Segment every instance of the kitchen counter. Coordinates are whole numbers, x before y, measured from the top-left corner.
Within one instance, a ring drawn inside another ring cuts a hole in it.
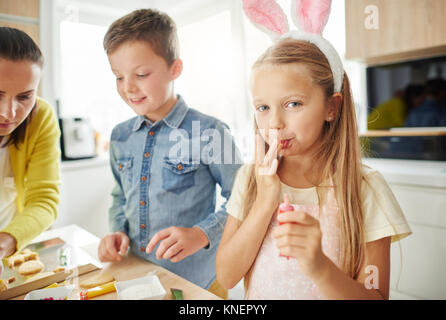
[[[446,188],[446,161],[434,161],[412,160],[389,159],[367,158],[363,158],[361,162],[381,172],[387,181],[388,183],[423,186],[438,188]]]
[[[108,153],[105,153],[101,155],[96,157],[87,159],[71,160],[67,160],[61,161],[61,170],[62,172],[69,171],[74,171],[83,169],[88,168],[102,167],[104,166],[109,167],[109,157]]]
[[[75,285],[75,290],[79,290],[79,284],[84,280],[103,272],[112,274],[117,281],[123,281],[141,277],[152,271],[159,277],[160,281],[167,293],[164,300],[172,300],[173,298],[169,288],[181,289],[185,300],[220,300],[219,297],[175,274],[162,267],[129,254],[121,262],[107,263],[102,263],[102,269],[92,271],[77,277],[72,278],[68,282]],[[75,225],[68,226],[49,230],[44,232],[36,238],[34,242],[38,242],[50,239],[55,237],[59,237],[67,243],[73,246],[78,247],[95,259],[99,261],[97,254],[97,250],[100,239],[87,231]],[[94,297],[92,300],[117,300],[117,295],[115,291],[101,296]],[[13,300],[22,300],[25,295],[13,298]]]

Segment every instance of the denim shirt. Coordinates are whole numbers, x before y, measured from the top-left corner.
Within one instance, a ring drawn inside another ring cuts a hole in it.
[[[217,119],[199,112],[187,106],[182,97],[178,95],[178,102],[165,118],[154,123],[143,116],[138,116],[117,125],[112,131],[110,146],[110,162],[115,184],[112,194],[113,202],[108,214],[111,232],[122,231],[130,237],[130,250],[136,255],[159,265],[181,276],[203,288],[208,288],[216,278],[215,263],[216,253],[224,228],[227,216],[225,205],[230,196],[236,172],[242,163],[241,157],[227,125]],[[152,237],[159,231],[172,226],[185,227],[199,227],[208,237],[209,245],[175,264],[165,259],[157,260],[156,253],[159,243],[150,254],[145,253],[145,248]],[[217,183],[221,188],[221,194],[227,201],[216,211],[216,199]]]

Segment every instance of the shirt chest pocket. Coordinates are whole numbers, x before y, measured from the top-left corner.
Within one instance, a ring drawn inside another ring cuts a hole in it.
[[[164,159],[162,171],[162,186],[165,191],[173,192],[174,193],[179,194],[191,187],[195,185],[195,175],[200,164],[193,164],[177,159]]]
[[[122,159],[118,159],[116,163],[118,172],[119,172],[121,178],[121,182],[124,188],[132,184],[133,174],[133,158],[120,158]]]

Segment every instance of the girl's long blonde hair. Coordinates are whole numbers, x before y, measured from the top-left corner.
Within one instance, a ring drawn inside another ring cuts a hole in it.
[[[340,261],[342,270],[353,279],[357,278],[363,262],[365,249],[363,220],[360,197],[360,185],[362,180],[361,167],[361,153],[356,121],[355,110],[348,78],[345,73],[341,93],[343,98],[342,103],[333,121],[325,123],[322,135],[322,141],[314,157],[315,166],[311,178],[317,188],[319,200],[319,207],[321,207],[321,191],[327,188],[322,183],[328,180],[332,181],[339,210],[340,246]],[[265,64],[280,65],[298,63],[307,67],[311,74],[313,82],[323,88],[327,103],[329,97],[333,96],[333,76],[328,61],[322,52],[314,45],[308,42],[290,39],[284,39],[269,48],[254,64],[253,69]],[[251,208],[256,197],[257,189],[253,164],[249,169],[249,178],[246,185],[247,191],[242,206],[243,215],[245,218]]]

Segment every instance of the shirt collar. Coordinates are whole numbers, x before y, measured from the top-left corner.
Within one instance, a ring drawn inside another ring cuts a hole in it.
[[[177,95],[177,102],[170,112],[161,120],[168,126],[176,129],[180,126],[186,115],[188,110],[189,109],[181,95]],[[152,122],[143,115],[136,118],[133,128],[134,133],[135,132],[140,129],[142,125],[146,123],[147,125],[151,126],[155,123]]]

